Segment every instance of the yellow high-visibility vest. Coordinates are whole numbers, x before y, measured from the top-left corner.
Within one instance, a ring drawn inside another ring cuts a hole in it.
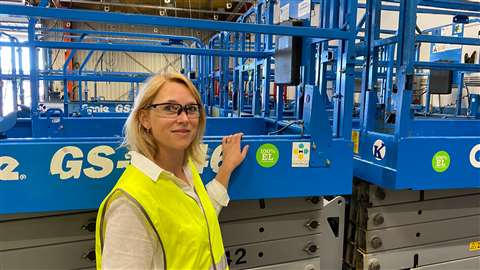
[[[195,190],[203,207],[203,211],[195,199],[189,196],[173,182],[161,174],[156,182],[151,179],[135,167],[131,165],[128,166],[113,189],[100,206],[96,224],[96,261],[97,269],[101,269],[102,261],[103,238],[105,232],[104,215],[111,202],[120,195],[124,195],[141,209],[145,216],[147,221],[153,229],[163,249],[164,265],[165,269],[210,269],[219,270],[228,269],[219,223],[216,213],[194,164],[190,161],[188,165],[191,171]]]

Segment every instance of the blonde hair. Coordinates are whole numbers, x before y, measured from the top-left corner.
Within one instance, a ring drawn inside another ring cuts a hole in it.
[[[161,90],[165,83],[170,82],[175,82],[185,85],[191,93],[196,101],[201,106],[197,132],[193,141],[188,147],[185,152],[185,163],[189,159],[198,164],[203,164],[204,160],[204,154],[200,146],[203,138],[206,122],[206,117],[200,95],[197,89],[191,81],[180,74],[176,73],[156,74],[149,78],[146,83],[139,92],[136,98],[133,109],[126,121],[124,127],[124,139],[120,147],[125,147],[130,151],[137,151],[153,161],[156,155],[159,150],[151,133],[143,127],[140,121],[140,117],[141,111],[146,109],[153,101],[156,96]]]

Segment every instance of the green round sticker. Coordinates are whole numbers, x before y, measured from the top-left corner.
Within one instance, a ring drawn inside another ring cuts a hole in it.
[[[449,168],[450,162],[450,158],[449,154],[445,151],[439,151],[433,156],[432,161],[432,166],[435,171],[440,173],[445,171]]]
[[[279,157],[279,151],[277,147],[275,145],[271,144],[263,144],[257,149],[256,153],[256,157],[257,163],[261,166],[265,168],[269,168],[274,166],[278,161]]]

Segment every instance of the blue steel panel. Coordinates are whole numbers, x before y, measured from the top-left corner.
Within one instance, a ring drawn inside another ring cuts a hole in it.
[[[102,137],[121,136],[123,125],[126,119],[124,113],[119,113],[119,117],[103,117],[99,115],[109,115],[106,113],[102,114],[98,113],[99,116],[91,117],[69,117],[57,118],[53,116],[50,118],[43,117],[37,120],[38,130],[38,137]],[[265,120],[261,118],[229,118],[213,117],[207,119],[206,136],[223,136],[238,132],[242,132],[247,135],[263,135],[267,133]]]
[[[32,137],[32,134],[31,123],[30,119],[21,118],[17,118],[17,120],[15,126],[11,129],[5,132],[5,135],[9,138],[27,138]]]
[[[384,134],[372,132],[369,132],[368,135],[360,133],[359,150],[359,156],[354,156],[353,171],[354,175],[366,181],[374,183],[383,187],[391,188],[395,188],[395,177],[396,171],[395,167],[396,163],[396,146],[393,135]],[[381,140],[385,146],[385,153],[382,160],[375,158],[374,145],[377,140]]]
[[[212,117],[207,120],[206,132],[205,135],[208,136],[218,136],[231,134],[239,132],[242,132],[247,135],[262,135],[266,134],[266,124],[264,118],[258,118],[254,117],[250,118],[235,118],[233,119],[229,117]]]
[[[480,137],[431,137],[409,138],[400,140],[399,145],[397,171],[396,188],[429,189],[480,188]],[[432,159],[438,151],[444,151],[448,153],[450,157],[450,164],[447,170],[440,173],[435,171],[432,166]],[[470,154],[476,145],[479,151]],[[470,155],[474,156],[475,161],[471,162]],[[478,163],[477,167],[473,167]]]
[[[395,189],[395,178],[396,170],[389,167],[382,166],[377,164],[377,163],[361,159],[357,157],[354,157],[353,172],[354,176],[366,181],[373,183],[382,187],[391,189]]]
[[[370,133],[368,137],[360,139],[360,156],[356,156],[354,162],[354,175],[365,180],[390,189],[417,189],[422,190],[429,189],[480,188],[480,139],[477,131],[476,136],[442,137],[416,137],[401,139],[398,144],[394,143],[392,136]],[[450,157],[450,165],[445,172],[439,173],[433,169],[432,160],[435,154],[440,151],[446,151]],[[386,151],[385,156],[380,160],[373,155],[373,145],[377,139],[381,139],[385,143]],[[475,152],[476,146],[479,151]]]
[[[447,119],[429,118],[423,119],[416,119],[412,122],[411,135],[414,136],[478,136],[480,133],[480,120],[456,118]]]
[[[471,64],[449,63],[440,63],[436,62],[436,63],[420,61],[414,64],[416,68],[425,69],[438,69],[460,71],[480,72],[480,65],[476,64]]]
[[[397,160],[396,161],[397,150],[395,142],[393,135],[373,132],[369,132],[367,137],[360,132],[360,137],[359,152],[362,159],[367,161],[372,162],[378,165],[393,168],[395,168]],[[381,140],[383,142],[385,150],[385,155],[380,159],[376,158],[374,150],[374,145],[377,140]]]
[[[328,120],[328,116],[325,107],[326,107],[324,95],[321,95],[318,87],[314,87],[310,85],[305,85],[303,116],[305,127],[306,132],[312,135],[313,139],[316,144],[326,146],[332,137],[332,130]]]
[[[67,141],[47,142],[50,140],[31,140],[22,143],[3,141],[0,150],[1,161],[10,165],[0,171],[0,214],[67,210],[96,209],[117,180],[126,164],[121,162],[126,160],[125,151],[117,148],[118,137],[104,140],[94,141]],[[245,161],[234,173],[230,183],[229,194],[233,200],[249,199],[347,194],[351,193],[351,171],[343,168],[350,168],[352,160],[349,156],[351,143],[343,141],[336,141],[332,149],[339,154],[332,158],[331,166],[327,168],[291,168],[292,141],[309,141],[301,138],[295,140],[289,139],[257,140],[246,139],[244,143],[250,145],[249,153]],[[265,143],[273,143],[280,152],[278,163],[270,168],[263,168],[257,162],[255,156],[258,147]],[[205,183],[209,182],[214,176],[212,169],[216,164],[211,159],[203,171],[202,177]],[[220,141],[208,139],[204,142],[208,145],[210,157]],[[66,145],[76,148],[76,155],[64,150]],[[62,171],[67,172],[61,180]],[[31,157],[36,157],[33,163]],[[7,173],[11,168],[12,174]],[[94,150],[99,150],[96,155]]]
[[[35,126],[36,137],[97,137],[116,136],[120,137],[122,134],[122,128],[126,118],[112,117],[94,117],[60,118],[53,117],[49,118],[42,118],[35,120],[36,128]]]

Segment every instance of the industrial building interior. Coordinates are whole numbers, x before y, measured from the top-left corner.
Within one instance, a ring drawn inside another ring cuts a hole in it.
[[[131,153],[119,146],[124,135],[124,124],[148,78],[156,73],[177,72],[191,80],[199,92],[207,119],[204,139],[205,163],[196,165],[205,184],[213,179],[222,163],[222,136],[243,132],[242,144],[251,146],[247,156],[232,176],[228,190],[230,202],[218,216],[229,269],[277,270],[290,269],[313,270],[480,270],[480,0],[50,0],[1,0],[0,5],[0,269],[96,269],[95,238],[97,210],[130,162]]]

